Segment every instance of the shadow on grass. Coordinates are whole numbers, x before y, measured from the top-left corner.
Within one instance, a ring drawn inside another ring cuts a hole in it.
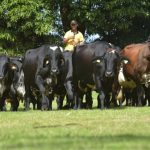
[[[104,110],[110,110],[114,109],[115,110],[119,110],[129,108],[126,106],[119,106],[115,107],[111,106],[110,108],[104,108]],[[98,109],[97,106],[94,106],[91,110],[93,109],[96,110],[94,109],[101,110],[99,107]]]
[[[40,128],[38,129],[45,128],[57,128],[61,127],[74,126],[82,126],[82,124],[74,123],[68,123],[64,125],[47,125],[39,126],[35,126],[32,128],[36,129]]]
[[[121,110],[129,108],[141,108],[143,107],[129,106],[122,105],[124,106],[119,106],[115,107],[111,106],[110,108],[104,108],[104,110]],[[60,110],[59,110],[55,108],[51,110],[47,110],[50,112],[51,111],[66,111],[73,110],[75,109],[69,109],[65,108],[64,110],[64,108]],[[79,110],[101,110],[100,108],[97,108],[97,106],[94,106],[94,107],[91,108],[93,109],[89,109],[83,108]],[[18,111],[16,112],[28,112],[24,110],[26,109],[22,108],[18,108]],[[37,109],[33,111],[39,111],[43,112],[45,111],[37,110]],[[31,107],[28,111],[33,110]],[[11,110],[7,110],[8,112]],[[75,110],[75,111],[76,111],[79,109]]]
[[[141,141],[149,141],[150,139],[150,135],[136,135],[128,134],[125,134],[121,135],[117,135],[111,136],[113,135],[99,136],[78,136],[76,137],[72,136],[74,137],[70,136],[62,136],[64,137],[57,136],[53,137],[56,138],[64,138],[68,139],[70,137],[76,139],[82,140],[97,141],[95,140],[100,141],[108,142],[111,141],[118,141],[118,142],[123,140],[132,141],[140,140]]]
[[[24,137],[24,140],[18,139],[18,141],[10,143],[6,145],[3,145],[3,148],[8,149],[24,149],[22,148],[29,149],[39,149],[44,148],[48,149],[50,148],[54,150],[54,149],[58,149],[63,150],[70,149],[72,150],[81,148],[84,149],[99,149],[105,146],[105,147],[109,146],[109,148],[113,149],[117,148],[121,148],[125,149],[130,147],[130,149],[134,148],[134,149],[139,147],[140,145],[140,149],[142,149],[150,147],[150,143],[149,142],[150,136],[133,135],[129,134],[123,134],[125,135],[108,136],[110,135],[104,136],[73,136],[69,135],[59,136],[53,136],[49,138],[43,139],[44,140],[34,137]]]

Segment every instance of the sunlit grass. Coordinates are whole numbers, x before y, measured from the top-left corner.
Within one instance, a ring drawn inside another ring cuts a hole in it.
[[[110,109],[101,111],[97,109],[89,110],[69,110],[55,111],[56,105],[54,103],[54,110],[45,112],[37,111],[30,110],[29,112],[20,111],[16,112],[8,112],[10,111],[0,113],[0,149],[5,150],[3,149],[30,150],[44,149],[61,150],[84,150],[115,149],[113,150],[120,149],[132,149],[150,149],[150,108],[148,107],[134,108],[136,107],[124,107],[121,109]],[[96,96],[94,96],[94,105],[96,105]]]

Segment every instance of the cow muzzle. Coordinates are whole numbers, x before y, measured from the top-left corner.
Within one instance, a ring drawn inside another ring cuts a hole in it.
[[[57,75],[59,73],[58,69],[52,69],[51,72],[52,75]]]
[[[106,72],[105,75],[107,77],[113,77],[113,72]]]

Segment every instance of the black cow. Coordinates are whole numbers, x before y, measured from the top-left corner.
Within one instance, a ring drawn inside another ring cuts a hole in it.
[[[57,103],[58,109],[62,109],[63,108],[63,101],[66,95],[66,105],[64,107],[66,109],[73,108],[73,90],[74,92],[73,85],[73,71],[72,60],[72,56],[73,52],[69,51],[64,51],[63,54],[64,60],[65,60],[63,65],[61,66],[60,70],[60,74],[58,76],[58,83],[55,87],[53,93],[57,95]],[[86,103],[82,103],[82,100],[81,102],[82,108],[91,108],[92,106],[92,105],[91,89],[87,88],[86,92],[85,91],[81,91],[83,90],[81,89],[86,90],[81,87],[80,88],[81,90],[79,91],[78,96],[79,100],[83,99],[84,93],[86,93],[86,99]]]
[[[25,55],[23,66],[24,74],[25,92],[26,90],[25,97],[25,109],[28,110],[29,108],[29,101],[30,101],[33,94],[32,93],[32,89],[36,89],[36,91],[39,90],[40,94],[42,97],[42,110],[45,110],[52,109],[51,103],[48,102],[52,102],[47,98],[49,97],[52,91],[52,87],[57,84],[57,76],[59,73],[59,69],[63,59],[62,50],[59,46],[53,45],[49,45],[47,44],[35,49],[28,50]]]
[[[57,76],[58,81],[56,86],[53,89],[53,97],[55,93],[57,96],[57,107],[58,109],[62,109],[63,107],[63,101],[66,95],[67,101],[65,108],[70,108],[72,107],[73,99],[73,93],[72,76],[73,71],[72,64],[72,52],[68,51],[63,52],[63,55],[64,61],[63,61],[61,66],[60,67],[60,72]]]
[[[25,93],[24,78],[24,74],[22,66],[23,60],[23,58],[21,57],[10,57],[11,62],[16,65],[18,69],[16,70],[14,70],[14,74],[13,81],[11,86],[10,95],[15,95],[16,98],[17,96],[18,102],[20,99],[23,103]],[[10,101],[11,103],[13,102],[11,101]]]
[[[13,82],[15,71],[19,70],[18,69],[17,65],[12,62],[11,62],[10,58],[4,55],[1,55],[0,58],[0,109],[1,111],[6,110],[5,105],[5,101],[8,97],[9,98],[12,100],[12,109],[13,111],[17,111],[19,104],[18,100],[17,99],[15,94],[11,93],[10,94],[11,88],[11,84],[12,86]]]
[[[19,98],[21,98],[23,100],[25,93],[24,78],[24,74],[22,66],[23,60],[23,58],[21,57],[12,57],[10,58],[11,62],[13,62],[18,68],[18,70],[15,70],[14,75],[13,83],[12,88],[12,90],[14,93],[15,91]]]
[[[75,90],[74,97],[75,104],[74,109],[81,108],[81,103],[79,103],[78,98],[78,93],[79,89],[78,84],[81,83],[85,85],[89,88],[93,88],[95,90],[99,93],[99,108],[103,109],[104,108],[104,104],[105,102],[108,108],[109,104],[110,96],[109,94],[112,90],[112,87],[116,70],[117,70],[117,63],[120,59],[119,54],[120,49],[109,43],[101,41],[97,41],[92,43],[79,46],[77,46],[75,50],[73,55],[74,77]]]

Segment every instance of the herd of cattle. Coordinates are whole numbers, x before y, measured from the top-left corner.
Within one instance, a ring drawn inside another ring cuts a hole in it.
[[[0,55],[0,111],[6,111],[6,102],[9,98],[11,105],[11,111],[17,111],[21,99],[24,103],[25,110],[29,110],[31,102],[33,105],[33,109],[50,110],[52,109],[52,102],[56,96],[57,109],[69,108],[77,109],[86,108],[92,108],[93,101],[92,98],[92,91],[94,90],[98,93],[97,102],[97,107],[101,109],[109,108],[111,103],[115,107],[126,101],[126,105],[139,106],[143,106],[147,104],[150,106],[150,85],[149,87],[150,79],[150,42],[149,40],[139,44],[132,44],[127,46],[122,50],[118,47],[110,43],[98,40],[88,44],[78,45],[73,52],[67,51],[63,51],[62,47],[55,45],[44,45],[38,48],[28,50],[23,57],[9,57],[5,55]],[[63,107],[63,101],[66,96],[66,105]],[[85,94],[85,101],[83,104],[83,98]]]

